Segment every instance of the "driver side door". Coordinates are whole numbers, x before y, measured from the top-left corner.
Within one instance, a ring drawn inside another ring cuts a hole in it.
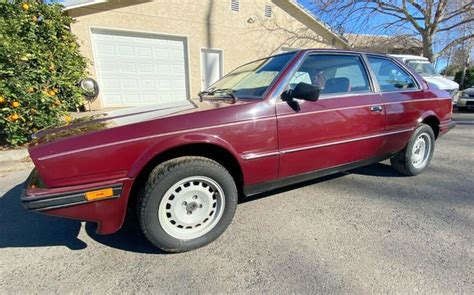
[[[279,179],[285,178],[328,168],[336,168],[342,165],[371,159],[380,156],[381,148],[384,140],[385,114],[381,94],[376,92],[370,78],[368,69],[361,54],[331,53],[310,53],[304,59],[300,67],[290,81],[289,87],[293,87],[300,82],[310,83],[321,87],[321,94],[317,102],[298,100],[299,110],[295,110],[285,101],[277,101],[276,106],[280,154]]]

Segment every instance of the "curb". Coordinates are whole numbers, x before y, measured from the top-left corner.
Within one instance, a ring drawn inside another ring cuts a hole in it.
[[[0,151],[0,162],[15,161],[24,159],[24,158],[29,156],[27,149],[19,149],[17,150],[12,150]]]

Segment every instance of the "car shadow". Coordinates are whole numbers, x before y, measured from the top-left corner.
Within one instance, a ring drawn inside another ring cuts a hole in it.
[[[72,250],[78,250],[86,248],[87,244],[77,238],[81,227],[80,221],[66,219],[29,212],[25,209],[21,203],[21,196],[23,189],[23,184],[19,184],[0,197],[0,248],[34,247],[55,246],[65,246]]]
[[[382,163],[378,163],[358,168],[351,170],[350,170],[346,173],[364,175],[368,176],[387,177],[406,177],[406,175],[404,175],[393,169],[391,165]]]
[[[115,233],[107,235],[101,235],[96,233],[97,224],[93,223],[87,223],[85,228],[87,233],[91,238],[100,243],[113,248],[131,252],[147,254],[172,254],[163,251],[157,248],[148,241],[142,232],[139,226],[135,211],[131,209],[127,213],[124,223],[121,229]]]
[[[257,194],[249,197],[241,196],[239,199],[239,203],[244,203],[249,202],[282,193],[292,190],[316,184],[322,182],[328,181],[332,179],[338,178],[350,174],[355,174],[371,176],[382,177],[405,177],[405,175],[401,174],[392,168],[390,165],[382,163],[378,163],[362,167],[347,171],[334,174],[327,176],[306,181],[287,186],[262,193]]]

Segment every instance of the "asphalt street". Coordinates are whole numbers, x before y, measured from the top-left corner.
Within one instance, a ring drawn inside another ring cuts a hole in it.
[[[413,293],[474,293],[474,113],[455,114],[458,126],[438,140],[431,166],[421,175],[414,177],[404,177],[398,174],[385,162],[320,179],[254,197],[239,204],[233,223],[217,241],[202,249],[181,254],[164,254],[152,247],[138,230],[138,226],[133,216],[128,218],[123,229],[114,235],[100,236],[94,233],[94,225],[26,212],[20,202],[21,188],[31,166],[28,162],[1,164],[0,171],[0,293],[10,294],[37,293],[193,293],[197,292],[282,293],[338,292],[351,293]]]

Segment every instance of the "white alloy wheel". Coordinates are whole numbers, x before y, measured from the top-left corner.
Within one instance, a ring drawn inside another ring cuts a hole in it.
[[[211,178],[203,176],[192,176],[181,180],[172,185],[166,192],[160,203],[158,210],[158,216],[160,224],[165,232],[176,239],[187,240],[198,238],[204,235],[213,229],[219,222],[222,216],[225,206],[225,198],[223,190],[219,184]]]

